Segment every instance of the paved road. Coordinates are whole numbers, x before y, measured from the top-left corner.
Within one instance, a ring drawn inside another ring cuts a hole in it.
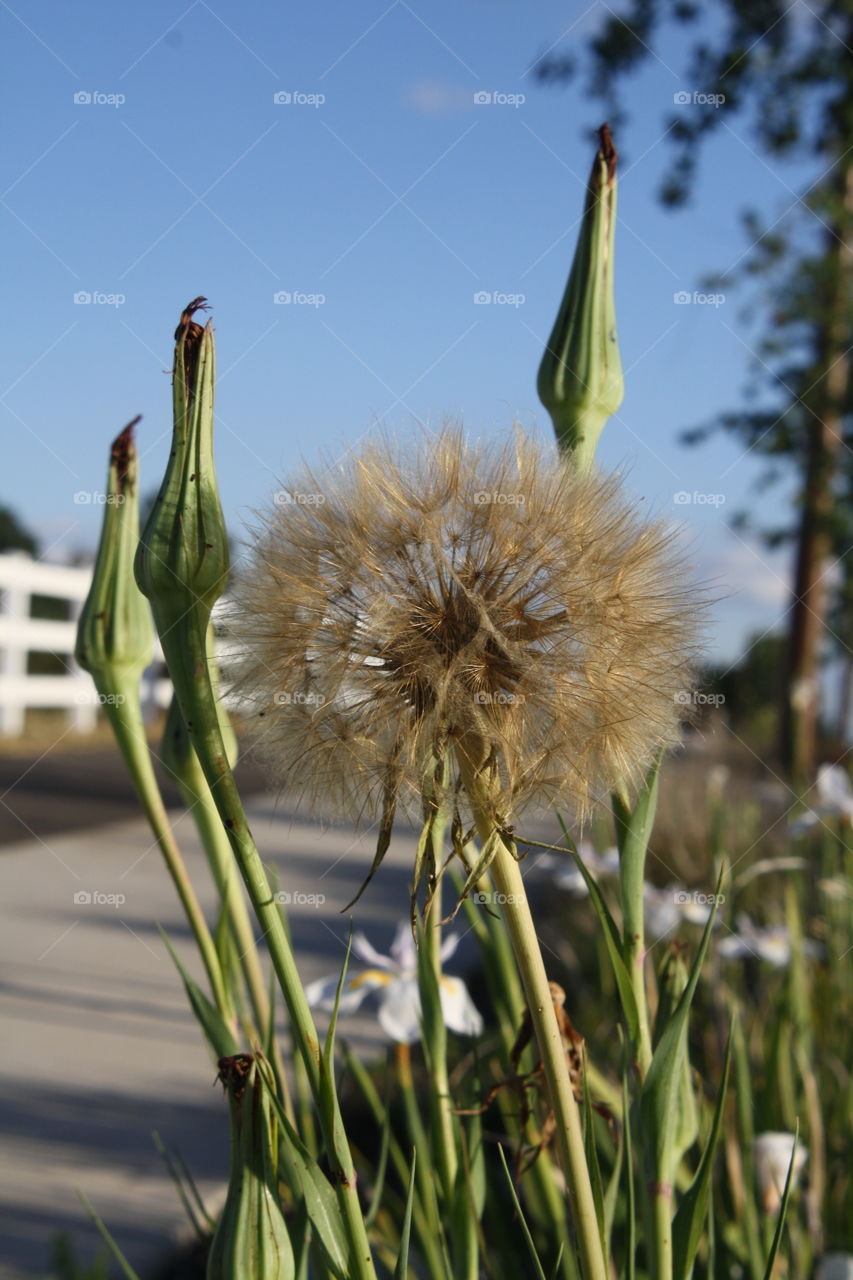
[[[60,736],[57,743],[41,750],[17,753],[0,752],[0,846],[32,836],[38,838],[83,829],[94,829],[137,815],[140,811],[134,788],[118,750],[111,746],[92,746],[84,741],[71,748],[67,746],[69,739]],[[238,776],[244,796],[264,790],[264,779],[259,769],[250,761],[240,761]],[[161,775],[161,785],[167,804],[176,805],[180,803],[177,791],[165,775]]]
[[[171,1247],[183,1226],[182,1211],[149,1137],[153,1129],[182,1154],[206,1196],[220,1194],[227,1163],[227,1125],[221,1090],[212,1087],[215,1069],[186,1008],[183,991],[156,930],[161,923],[193,972],[199,969],[171,885],[141,819],[55,835],[39,820],[39,836],[8,844],[0,852],[0,966],[5,1048],[0,1065],[0,1278],[22,1280],[49,1275],[50,1240],[66,1231],[88,1257],[97,1242],[75,1195],[78,1187],[88,1194],[141,1274]],[[336,970],[341,962],[347,925],[340,912],[360,883],[373,852],[371,835],[358,838],[349,827],[320,827],[282,816],[271,799],[257,796],[248,808],[258,845],[279,873],[281,888],[326,896],[322,907],[298,906],[290,913],[294,945],[305,982]],[[386,947],[405,908],[414,841],[405,832],[396,841],[377,877],[355,911],[355,921],[380,948]],[[189,821],[176,817],[176,829],[209,919],[214,917],[214,899],[202,854]],[[363,1045],[381,1046],[372,1015],[363,1012],[342,1028]],[[89,760],[82,773],[67,772],[98,794],[105,775]],[[79,892],[125,896],[121,905],[74,902]]]

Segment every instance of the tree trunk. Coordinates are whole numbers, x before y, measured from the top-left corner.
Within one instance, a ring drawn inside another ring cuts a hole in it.
[[[834,498],[833,485],[843,433],[843,413],[848,391],[850,370],[848,314],[851,273],[851,244],[850,227],[853,220],[853,167],[839,160],[839,210],[828,232],[827,259],[833,264],[831,294],[828,299],[827,322],[821,327],[817,365],[823,372],[816,389],[817,417],[809,428],[793,598],[790,616],[789,649],[781,721],[782,735],[781,754],[788,771],[796,783],[807,786],[815,777],[818,750],[820,645],[824,634],[828,600],[826,579],[832,545],[830,522]]]

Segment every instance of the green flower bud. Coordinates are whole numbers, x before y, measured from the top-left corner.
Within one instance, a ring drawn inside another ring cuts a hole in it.
[[[212,441],[214,409],[215,358],[212,324],[203,327],[191,319],[196,311],[206,308],[206,300],[200,296],[185,308],[177,328],[173,380],[173,406],[174,424],[172,448],[164,479],[140,541],[135,564],[136,578],[141,590],[149,597],[161,638],[191,613],[207,621],[213,604],[225,587],[228,571],[228,544],[215,476]]]
[[[112,444],[108,472],[104,518],[91,587],[79,618],[75,654],[78,664],[92,675],[99,692],[104,696],[119,695],[129,684],[135,687],[152,654],[153,634],[150,610],[134,579],[133,562],[139,536],[138,497],[138,467],[133,435],[138,416],[119,435]]]
[[[598,439],[609,417],[619,409],[624,391],[617,335],[613,288],[616,209],[616,153],[607,124],[600,128],[600,144],[592,169],[576,251],[562,303],[539,368],[537,383],[538,396],[551,416],[560,450],[569,455],[580,470],[591,467]]]
[[[290,1280],[295,1274],[294,1256],[279,1198],[276,1169],[278,1133],[272,1104],[254,1058],[248,1054],[239,1054],[219,1060],[219,1076],[228,1095],[231,1126],[231,1153],[229,1183],[226,1201],[209,1253],[206,1280]]]

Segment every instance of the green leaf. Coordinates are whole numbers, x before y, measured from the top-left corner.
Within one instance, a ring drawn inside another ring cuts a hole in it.
[[[505,1157],[503,1146],[499,1144],[498,1150],[517,1215],[532,1263],[533,1272],[538,1280],[547,1280],[537,1252],[533,1238],[528,1226],[516,1192],[514,1181]]]
[[[710,1132],[694,1179],[681,1201],[673,1222],[673,1280],[690,1280],[696,1254],[704,1223],[709,1212],[712,1173],[714,1157],[721,1129],[730,1071],[733,1045],[733,1026],[727,1042],[722,1081],[719,1090]]]
[[[627,1189],[626,1202],[625,1255],[626,1259],[624,1280],[635,1280],[636,1244],[636,1200],[634,1178],[633,1137],[632,1139],[629,1085],[629,1054],[627,1046],[623,1044],[622,1100],[623,1104],[623,1137],[625,1152],[625,1165]]]
[[[606,1258],[608,1254],[605,1229],[604,1195],[594,1129],[593,1114],[589,1090],[586,1079],[586,1058],[584,1052],[583,1059],[583,1136],[586,1162],[590,1175],[590,1180],[597,1223],[601,1240],[602,1256]]]
[[[406,1280],[412,1216],[414,1198],[417,1152],[413,1148],[412,1155],[412,1161],[404,1216],[401,1231],[400,1249],[394,1273],[394,1280]]]
[[[656,812],[662,756],[659,756],[648,773],[633,809],[630,809],[621,795],[614,793],[612,799],[620,861],[626,860],[634,861],[645,855],[651,836]]]
[[[183,1179],[170,1153],[165,1146],[158,1132],[155,1129],[152,1133],[152,1140],[157,1151],[164,1163],[194,1232],[200,1241],[206,1241],[209,1232],[216,1224],[206,1212],[199,1198],[197,1190],[193,1184],[192,1189],[195,1206],[191,1201],[184,1184]],[[196,1204],[200,1207],[206,1221],[203,1225],[199,1220],[196,1211]]]
[[[480,848],[479,855],[465,880],[457,903],[447,922],[452,921],[459,909],[477,883],[486,872],[496,856],[498,843],[501,837],[497,831],[492,831]]]
[[[78,1195],[85,1209],[127,1280],[141,1280],[127,1261],[116,1242],[84,1193],[78,1190]]]
[[[781,1242],[788,1205],[793,1182],[793,1173],[797,1151],[797,1143],[799,1135],[799,1123],[797,1122],[795,1128],[791,1157],[773,1239],[764,1274],[764,1280],[773,1280],[774,1268]]]
[[[636,1045],[639,1040],[639,1016],[630,977],[622,955],[622,940],[619,930],[595,880],[588,871],[576,850],[562,816],[557,814],[565,840],[588,889],[593,906],[603,927],[604,938],[620,997],[621,1004],[631,1042]]]
[[[193,1011],[215,1059],[240,1053],[240,1047],[231,1029],[225,1022],[219,1012],[191,977],[179,958],[164,930],[158,926],[162,938],[182,979]]]
[[[640,1116],[646,1178],[646,1182],[673,1183],[673,1147],[678,1114],[677,1106],[681,1069],[686,1046],[689,1012],[711,936],[717,905],[716,900],[710,914],[685,988],[668,1023],[663,1029],[644,1083],[640,1101]],[[719,900],[723,874],[721,870],[715,896]]]
[[[300,1188],[310,1221],[332,1270],[339,1280],[348,1280],[348,1238],[334,1190],[291,1124],[274,1090],[273,1082],[269,1077],[270,1065],[257,1059],[268,1086],[268,1095],[283,1131],[282,1153],[292,1172],[294,1184]]]

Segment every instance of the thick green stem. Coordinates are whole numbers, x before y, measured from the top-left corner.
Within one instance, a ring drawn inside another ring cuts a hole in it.
[[[227,757],[210,678],[206,648],[207,620],[202,607],[197,609],[178,626],[161,631],[161,641],[184,719],[259,922],[263,930],[272,961],[288,1009],[293,1037],[305,1064],[311,1091],[316,1103],[328,1157],[338,1163],[333,1180],[350,1244],[350,1277],[375,1280],[375,1272],[357,1195],[356,1174],[349,1153],[336,1138],[343,1128],[337,1098],[333,1094],[333,1106],[326,1108],[321,1093],[319,1040],[284,925],[257,848],[250,831],[238,789]]]
[[[651,1198],[653,1223],[652,1248],[652,1274],[656,1280],[672,1280],[673,1272],[672,1238],[673,1198],[672,1186],[654,1188]]]
[[[216,1007],[228,1024],[233,1022],[234,1012],[213,940],[170,826],[152,764],[137,692],[118,693],[116,684],[95,680],[100,693],[109,693],[111,700],[105,703],[105,708],[118,744],[134,783],[140,800],[177,892],[207,974]]]
[[[603,1252],[591,1182],[585,1154],[581,1118],[569,1073],[566,1052],[557,1020],[548,979],[518,862],[501,837],[497,842],[491,872],[498,893],[502,895],[503,913],[522,981],[556,1122],[556,1136],[574,1219],[584,1280],[607,1280],[608,1272]],[[461,750],[458,757],[464,784],[473,808],[478,833],[484,844],[494,833],[494,822],[485,803],[481,784],[465,753]]]
[[[218,894],[225,908],[236,945],[258,1031],[263,1036],[270,1018],[270,1004],[250,917],[240,887],[229,844],[224,834],[218,812],[206,784],[195,792],[180,786],[185,804],[192,814],[206,853]]]

